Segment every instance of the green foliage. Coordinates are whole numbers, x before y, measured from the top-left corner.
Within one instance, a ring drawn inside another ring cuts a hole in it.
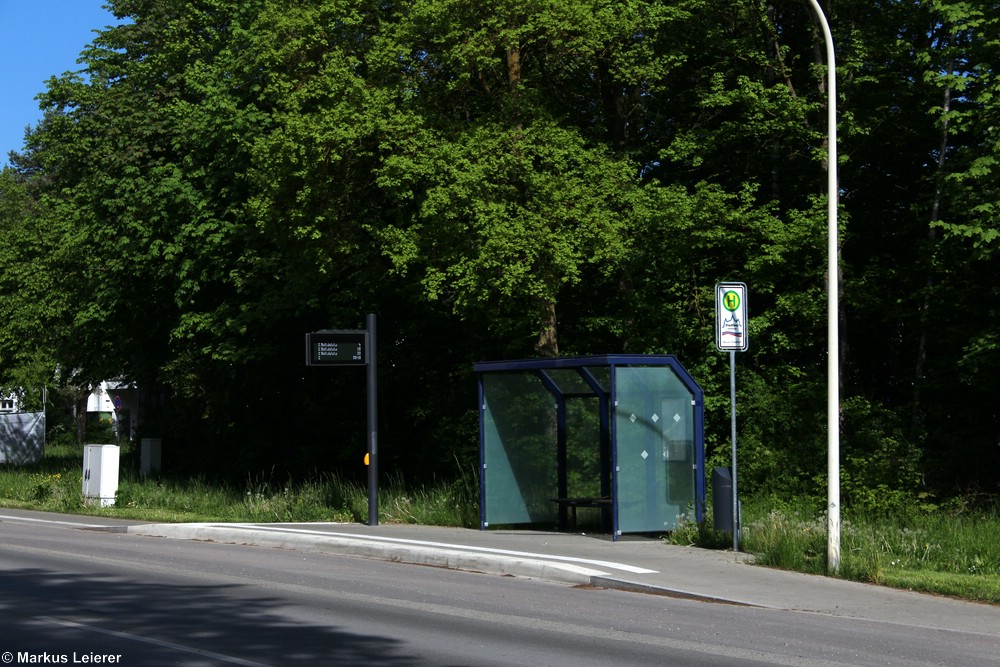
[[[301,341],[306,330],[359,327],[365,312],[380,315],[383,460],[425,478],[455,473],[475,458],[477,424],[471,366],[475,360],[562,353],[651,352],[676,354],[707,391],[707,437],[712,462],[725,462],[728,445],[728,368],[712,344],[712,285],[719,280],[743,280],[749,287],[751,350],[738,359],[740,470],[749,492],[802,494],[823,485],[826,293],[824,172],[826,99],[815,24],[806,4],[578,0],[537,2],[421,0],[399,5],[356,0],[111,1],[122,23],[99,31],[81,53],[81,71],[52,77],[39,97],[45,115],[0,182],[0,386],[49,386],[76,403],[99,380],[120,377],[171,395],[162,413],[149,417],[171,444],[172,463],[240,484],[268,472],[300,480],[316,469],[356,478],[365,436],[358,378],[303,371]],[[844,490],[847,502],[871,510],[902,507],[923,493],[946,494],[1000,482],[996,407],[981,398],[999,390],[993,331],[998,313],[981,276],[996,273],[997,8],[964,2],[876,3],[846,0],[831,9],[839,62]],[[269,486],[257,507],[261,514],[296,512]]]
[[[120,479],[115,505],[100,511],[116,516],[142,518],[155,521],[214,521],[237,520],[239,515],[227,510],[233,506],[238,506],[241,500],[239,492],[226,485],[211,482],[203,478],[194,478],[179,480],[165,478],[142,480],[132,473],[123,473]]]
[[[339,494],[339,481],[330,479],[325,483],[318,481],[308,481],[294,486],[290,483],[276,487],[268,483],[256,482],[249,482],[239,513],[254,521],[269,522],[312,521],[331,521],[331,507],[328,496],[332,493],[342,502],[346,498],[357,497],[357,494]],[[344,520],[344,515],[349,520],[359,521],[366,514],[357,510],[364,508],[350,507],[346,510],[335,514],[335,520]]]
[[[478,476],[465,471],[453,481],[417,486],[407,484],[400,478],[390,481],[385,487],[385,492],[379,495],[380,521],[392,523],[408,523],[474,528],[480,526]]]
[[[1000,576],[994,575],[971,576],[960,574],[922,570],[918,571],[893,570],[884,573],[882,582],[886,585],[908,590],[915,590],[993,604],[997,604],[1000,599]]]
[[[733,545],[732,533],[715,530],[712,526],[712,513],[710,507],[706,512],[705,521],[701,524],[696,523],[689,515],[682,515],[678,519],[676,528],[664,536],[663,540],[667,543],[682,546],[690,546],[711,549],[724,549]]]
[[[900,512],[852,511],[841,523],[841,577],[849,579],[951,595],[993,603],[1000,601],[1000,549],[993,538],[999,518],[993,510],[960,517],[943,511],[924,512],[913,508]],[[757,564],[817,574],[826,574],[827,516],[801,503],[774,503],[757,499],[745,505],[745,525],[742,547],[754,555]]]
[[[816,574],[826,574],[827,527],[825,515],[811,516],[772,510],[764,517],[752,518],[745,515],[742,548],[755,555],[755,562],[761,565]]]
[[[41,463],[19,467],[8,464],[0,464],[0,502],[9,506],[57,512],[78,512],[82,506],[82,452],[77,446],[60,449],[48,455]]]
[[[210,480],[202,476],[188,478],[168,477],[141,478],[133,471],[123,468],[114,506],[107,507],[85,506],[82,502],[82,448],[73,444],[47,447],[47,456],[41,463],[20,467],[0,465],[0,505],[57,512],[90,513],[158,521],[308,522],[315,521],[364,522],[368,517],[368,486],[335,475],[317,474],[305,479],[275,483],[271,477],[249,478],[237,485]],[[386,523],[414,523],[475,528],[479,523],[479,484],[474,470],[467,468],[451,479],[430,484],[409,484],[399,476],[383,481],[379,490],[379,521]]]
[[[638,186],[631,166],[587,146],[577,134],[544,122],[512,129],[489,126],[467,132],[455,142],[422,148],[419,154],[388,158],[383,175],[403,200],[416,200],[417,218],[407,227],[389,227],[378,232],[397,272],[407,273],[414,264],[423,265],[421,283],[430,300],[447,300],[459,315],[489,307],[507,327],[515,323],[519,312],[527,314],[528,335],[537,333],[547,321],[549,304],[555,302],[561,290],[579,286],[586,265],[608,266],[624,253],[622,222],[628,218],[628,194]]]

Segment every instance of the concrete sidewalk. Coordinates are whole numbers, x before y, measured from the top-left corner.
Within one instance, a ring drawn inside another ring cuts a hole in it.
[[[249,524],[203,523],[195,524],[138,524],[125,527],[128,534],[296,549],[421,564],[499,575],[510,575],[710,601],[892,622],[931,629],[962,631],[1000,637],[1000,607],[824,577],[781,571],[752,565],[744,554],[667,545],[656,539],[626,536],[614,543],[609,536],[529,531],[484,531],[427,526],[313,523],[303,524]]]

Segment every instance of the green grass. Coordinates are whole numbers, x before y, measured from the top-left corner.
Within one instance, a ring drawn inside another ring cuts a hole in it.
[[[916,511],[908,514],[848,514],[842,522],[840,576],[848,579],[999,604],[1000,596],[1000,517],[995,510],[981,510],[971,513],[951,514],[944,511],[924,512]],[[827,527],[825,514],[804,504],[769,510],[763,502],[744,505],[743,549],[755,555],[757,564],[817,574],[826,574]]]
[[[345,480],[335,475],[318,473],[303,480],[279,480],[269,476],[251,477],[241,484],[223,483],[200,478],[176,479],[165,477],[144,479],[124,465],[121,472],[115,506],[102,508],[84,505],[82,501],[82,447],[74,445],[47,446],[45,459],[36,465],[17,467],[0,464],[0,506],[166,522],[226,521],[231,522],[362,522],[368,519],[368,485]],[[399,477],[382,482],[379,489],[379,521],[383,523],[413,523],[469,527],[478,526],[478,484],[473,476],[458,481],[422,486],[407,485]],[[130,454],[123,448],[122,460],[124,464]]]

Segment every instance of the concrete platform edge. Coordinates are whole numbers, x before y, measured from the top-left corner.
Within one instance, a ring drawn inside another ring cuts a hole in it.
[[[128,527],[127,533],[148,536],[313,551],[437,567],[502,576],[521,576],[577,585],[591,585],[594,578],[605,577],[604,572],[567,563],[480,553],[474,551],[423,546],[413,546],[370,541],[363,538],[355,538],[258,531],[241,527],[227,527],[223,525],[183,524],[151,524]]]

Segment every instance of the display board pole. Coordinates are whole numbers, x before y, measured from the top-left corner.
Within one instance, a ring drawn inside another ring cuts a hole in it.
[[[378,457],[377,400],[377,369],[376,316],[372,314],[367,314],[366,323],[368,335],[369,351],[367,369],[367,418],[369,435],[368,458],[368,486],[369,526],[378,526]]]
[[[369,525],[378,525],[378,458],[377,435],[377,351],[376,318],[375,314],[367,314],[366,319],[367,328],[363,330],[339,330],[327,329],[305,334],[305,361],[307,366],[367,366],[367,412],[368,442],[364,459],[368,472]]]

